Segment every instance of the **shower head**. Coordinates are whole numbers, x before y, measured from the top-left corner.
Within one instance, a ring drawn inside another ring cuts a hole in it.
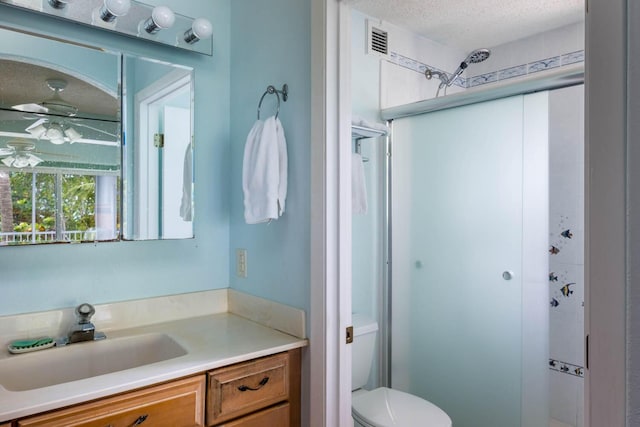
[[[453,83],[462,73],[468,66],[470,63],[473,64],[479,63],[485,61],[490,55],[490,50],[485,48],[477,49],[468,54],[468,56],[461,63],[458,68],[453,74],[446,84],[447,87],[451,86]]]
[[[484,49],[477,49],[471,52],[464,61],[466,63],[473,63],[473,64],[482,62],[489,58],[491,51],[488,49],[482,48]]]

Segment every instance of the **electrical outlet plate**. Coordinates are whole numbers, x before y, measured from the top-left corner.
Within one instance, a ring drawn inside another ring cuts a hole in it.
[[[247,278],[247,249],[236,249],[236,273],[237,277],[243,278]]]

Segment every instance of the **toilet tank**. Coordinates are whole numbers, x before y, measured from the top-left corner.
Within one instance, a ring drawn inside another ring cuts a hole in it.
[[[376,337],[378,329],[378,325],[376,321],[361,314],[353,314],[352,319],[354,336],[352,346],[352,391],[361,388],[367,384],[371,370],[375,349]]]

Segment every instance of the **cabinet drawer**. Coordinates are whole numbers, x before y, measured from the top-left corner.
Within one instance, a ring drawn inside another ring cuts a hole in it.
[[[271,356],[211,371],[208,375],[207,414],[207,425],[214,425],[289,399],[290,388],[289,384],[290,362],[288,353],[282,353]]]
[[[201,376],[189,378],[120,395],[24,419],[18,422],[19,427],[61,426],[78,427],[130,427],[134,425],[140,426],[171,427],[203,426],[205,377]]]
[[[230,422],[219,425],[218,427],[288,427],[290,426],[289,412],[290,410],[288,402],[252,414]]]

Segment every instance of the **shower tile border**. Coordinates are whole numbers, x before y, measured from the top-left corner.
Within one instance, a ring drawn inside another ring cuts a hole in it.
[[[550,358],[549,361],[549,369],[554,371],[577,377],[584,378],[584,367],[566,362],[561,361],[556,359]]]
[[[388,62],[416,72],[420,74],[424,74],[427,68],[451,76],[451,73],[449,73],[436,67],[426,64],[414,59],[407,57],[396,52],[391,51],[389,54]],[[461,76],[452,84],[455,86],[465,88],[469,87],[466,79]]]
[[[584,50],[578,50],[551,57],[513,66],[506,68],[489,72],[483,74],[465,78],[461,76],[454,82],[455,86],[466,89],[490,83],[493,83],[522,76],[577,63],[584,62],[585,56]],[[400,54],[391,50],[387,61],[393,64],[416,72],[423,75],[427,68],[450,75],[450,73],[430,65]]]

